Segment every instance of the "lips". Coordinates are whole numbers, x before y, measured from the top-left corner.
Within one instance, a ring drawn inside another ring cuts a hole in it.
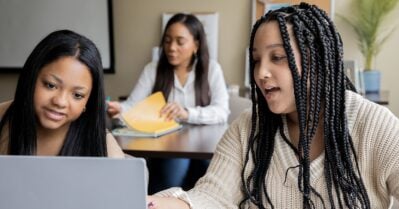
[[[65,118],[66,116],[66,114],[61,112],[56,111],[51,109],[45,109],[44,114],[48,119],[55,121],[59,121]]]
[[[169,60],[173,60],[177,58],[177,56],[171,55],[167,55],[167,57]]]
[[[265,88],[265,93],[268,94],[275,92],[281,89],[278,87],[267,87],[269,88]]]

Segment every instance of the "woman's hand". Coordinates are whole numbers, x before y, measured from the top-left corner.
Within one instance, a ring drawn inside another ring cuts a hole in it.
[[[109,116],[110,117],[112,118],[118,115],[121,111],[121,106],[119,102],[115,101],[107,101],[107,112]]]
[[[189,205],[185,202],[179,199],[172,197],[165,197],[151,196],[147,196],[148,209],[190,209]]]
[[[173,120],[186,121],[188,120],[188,111],[175,102],[171,103],[169,103],[164,106],[161,111],[161,116],[165,115],[167,121]]]

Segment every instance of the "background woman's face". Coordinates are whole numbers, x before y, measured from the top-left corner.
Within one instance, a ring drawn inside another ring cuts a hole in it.
[[[170,64],[176,67],[188,67],[190,64],[193,55],[198,49],[197,43],[187,27],[183,24],[178,22],[173,24],[166,30],[163,45],[164,51]]]
[[[45,129],[51,129],[68,128],[71,122],[72,122],[78,118],[84,110],[92,89],[92,77],[88,67],[73,57],[62,57],[43,67],[38,76],[35,87],[34,96],[34,107],[39,126]]]

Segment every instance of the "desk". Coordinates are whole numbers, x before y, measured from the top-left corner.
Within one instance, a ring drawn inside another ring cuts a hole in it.
[[[219,124],[217,125],[184,125],[181,130],[156,138],[146,138],[124,137],[119,136],[115,137],[125,153],[138,157],[180,158],[203,159],[211,159],[215,150],[217,144],[228,127],[228,124]]]

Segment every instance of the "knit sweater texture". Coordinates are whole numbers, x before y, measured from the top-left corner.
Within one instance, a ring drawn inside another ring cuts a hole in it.
[[[399,199],[399,120],[385,107],[376,104],[351,91],[346,91],[346,110],[349,130],[358,158],[360,171],[373,209],[387,209],[392,203],[392,197]],[[156,196],[173,196],[187,202],[192,209],[209,209],[238,208],[240,202],[244,196],[242,189],[241,174],[243,168],[251,127],[251,112],[247,111],[241,114],[239,118],[232,123],[220,141],[216,149],[212,160],[206,174],[197,183],[194,188],[187,192],[177,188],[173,188],[157,193]],[[302,194],[298,188],[298,168],[288,169],[299,164],[294,152],[277,131],[275,142],[275,148],[270,166],[265,181],[271,201],[275,208],[302,208]],[[324,152],[311,162],[310,185],[323,197],[326,208],[330,208],[330,202],[328,196],[324,173],[324,162],[325,158]],[[311,198],[316,208],[323,208],[322,201],[312,193]],[[250,158],[249,165],[244,176],[247,178],[253,167],[253,162]],[[289,137],[286,121],[284,116],[283,119],[285,136]],[[245,208],[258,208],[247,200]]]

